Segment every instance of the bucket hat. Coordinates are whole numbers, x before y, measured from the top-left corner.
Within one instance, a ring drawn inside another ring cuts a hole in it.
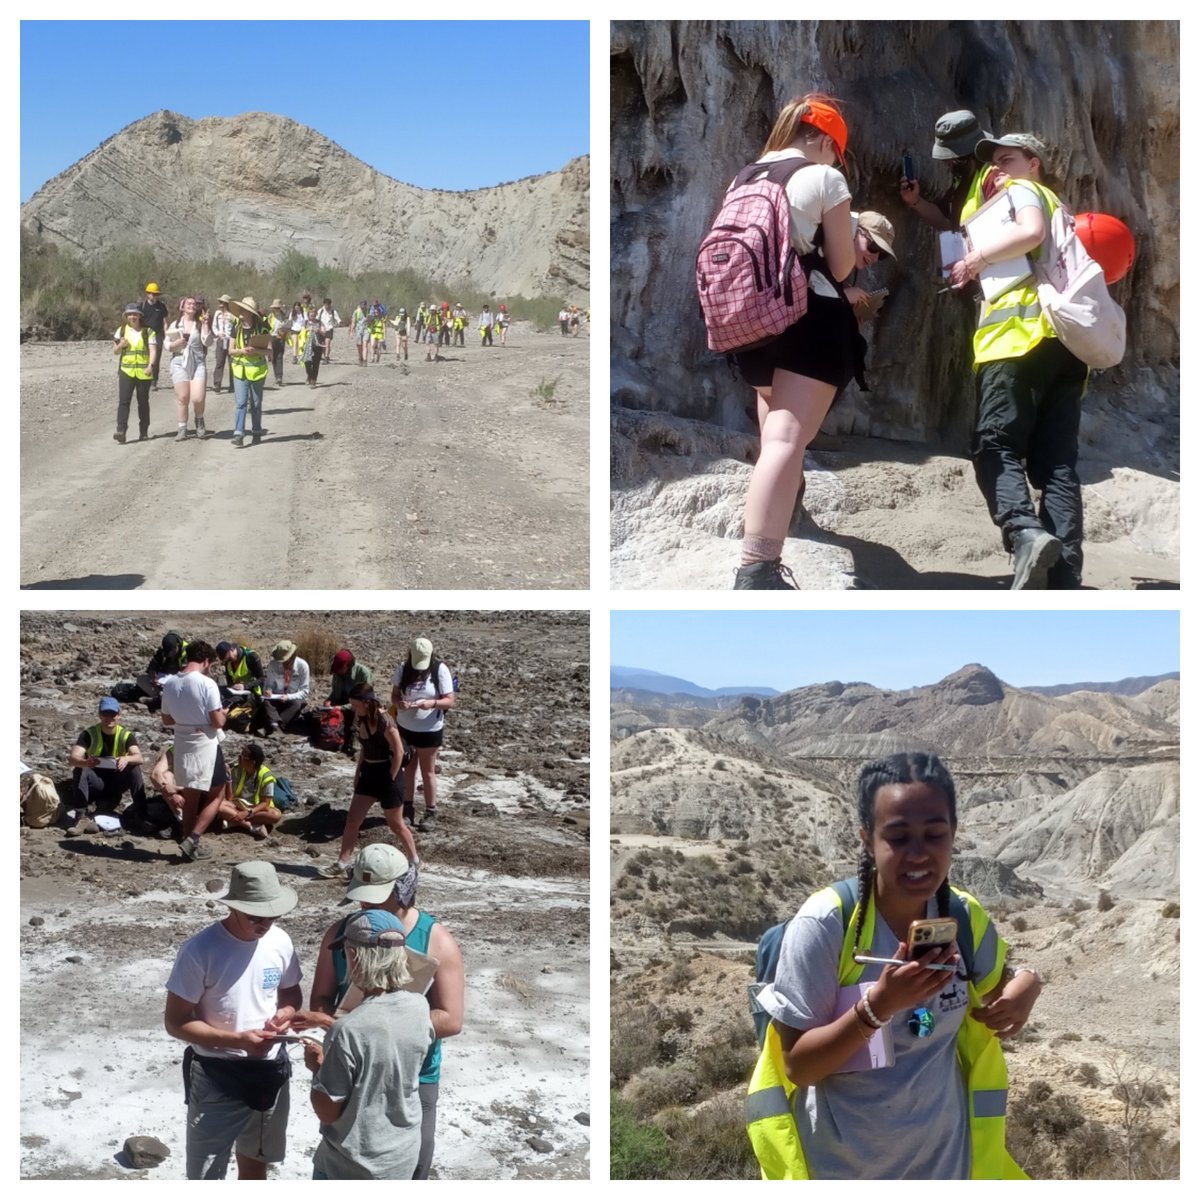
[[[278,918],[291,911],[299,900],[294,890],[280,883],[274,866],[268,862],[252,861],[235,865],[232,869],[229,890],[226,896],[219,898],[226,906],[251,916]]]

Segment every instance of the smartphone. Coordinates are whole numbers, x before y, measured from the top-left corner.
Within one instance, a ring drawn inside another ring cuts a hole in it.
[[[915,180],[915,170],[912,157],[910,153],[906,151],[902,157],[902,177],[907,180]]]
[[[952,917],[914,920],[910,925],[908,933],[908,942],[910,959],[916,958],[954,943],[957,933],[957,923]]]

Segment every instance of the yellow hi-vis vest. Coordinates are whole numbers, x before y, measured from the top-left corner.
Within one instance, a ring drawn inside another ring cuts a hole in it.
[[[225,667],[227,686],[232,687],[239,684],[247,685],[249,690],[256,696],[261,696],[262,686],[260,682],[252,676],[247,663],[248,647],[239,647],[240,655],[237,663],[234,667],[226,660]]]
[[[267,376],[269,368],[267,359],[261,351],[248,357],[238,356],[230,358],[231,371],[235,377],[251,381],[263,380]],[[239,323],[234,340],[234,348],[247,348],[247,330],[243,324]],[[251,334],[259,330],[252,329]]]
[[[88,728],[89,741],[88,752],[89,757],[102,757],[103,733],[100,723]],[[117,758],[123,756],[127,747],[130,735],[130,731],[119,725],[115,725],[112,753],[112,757]]]
[[[973,342],[975,367],[994,361],[1024,357],[1045,338],[1056,336],[1049,319],[1043,312],[1037,289],[1037,279],[1032,275],[1023,282],[990,302],[982,303]],[[1050,229],[1051,219],[1061,203],[1057,196],[1046,187],[1031,180],[1009,180],[1005,186],[1010,187],[1017,184],[1031,188],[1042,201],[1046,226],[1045,242],[1029,254],[1031,260],[1054,252]]]
[[[968,1014],[982,1005],[982,997],[995,988],[1003,973],[1004,953],[999,951],[992,971],[980,981],[967,980],[968,1007],[957,1036],[957,1057],[966,1085],[970,1134],[972,1179],[1028,1179],[1008,1152],[1004,1141],[1008,1078],[1002,1047],[994,1032]],[[796,1120],[795,1105],[804,1103],[805,1093],[787,1077],[779,1034],[771,1022],[749,1085],[746,1107],[747,1130],[764,1179],[810,1179]],[[839,963],[839,985],[846,986],[858,982],[865,966],[854,962],[854,932],[858,910],[857,902],[848,920]],[[976,952],[991,926],[986,912],[974,897],[956,888],[952,890],[966,903]],[[863,945],[870,946],[874,935],[875,903],[870,896],[862,932]],[[841,902],[834,888],[829,890]]]
[[[983,183],[988,173],[992,168],[988,165],[980,167],[973,178],[967,197],[960,211],[959,220],[960,228],[977,211],[984,201],[983,192]]]
[[[276,783],[276,778],[264,763],[258,770],[255,782],[253,801],[248,807],[257,807],[261,802],[261,791],[267,783]],[[238,763],[234,784],[234,796],[243,806],[247,806],[246,802],[240,798],[248,775]],[[273,797],[270,802],[272,807],[276,807]]]
[[[123,336],[130,344],[126,347],[121,356],[119,366],[120,371],[133,378],[147,380],[151,379],[149,343],[151,330],[143,329],[135,331],[126,325],[123,331]]]

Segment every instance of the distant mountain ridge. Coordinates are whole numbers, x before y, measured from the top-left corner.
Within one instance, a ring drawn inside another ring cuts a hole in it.
[[[1086,691],[1133,696],[1139,695],[1159,683],[1166,681],[1179,681],[1181,672],[1175,671],[1152,676],[1130,677],[1110,682],[1089,682],[1043,686],[1027,686],[1023,690],[1037,693],[1048,696],[1059,696],[1081,691]]]
[[[648,670],[614,665],[610,670],[610,688],[615,689],[646,692],[657,695],[682,695],[706,698],[731,697],[746,695],[769,697],[781,694],[775,689],[756,686],[730,686],[714,689],[706,688],[684,679]]]

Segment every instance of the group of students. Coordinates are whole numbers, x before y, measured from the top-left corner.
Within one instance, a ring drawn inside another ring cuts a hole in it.
[[[882,214],[854,213],[843,171],[850,134],[838,101],[813,92],[789,101],[776,120],[763,151],[729,186],[727,206],[737,190],[769,180],[784,187],[790,212],[790,245],[807,286],[807,310],[770,341],[732,350],[729,360],[757,394],[761,448],[746,497],[741,562],[735,573],[735,589],[791,590],[796,579],[782,561],[784,542],[804,488],[804,455],[840,391],[853,377],[864,387],[865,344],[860,326],[882,299],[853,286],[852,273],[895,254],[894,229]],[[980,306],[973,346],[978,402],[972,453],[977,478],[990,514],[1014,560],[1013,589],[1081,587],[1082,579],[1082,498],[1076,466],[1081,400],[1089,369],[1062,344],[1039,301],[1036,282],[1028,278]],[[993,138],[969,111],[945,113],[936,123],[933,158],[950,163],[954,177],[953,208],[949,215],[925,198],[918,179],[902,178],[900,196],[918,216],[941,230],[961,226],[997,191],[1008,189],[1016,216],[1007,235],[989,249],[989,261],[968,243],[965,255],[947,270],[950,287],[965,292],[991,263],[1023,255],[1044,255],[1052,218],[1062,202],[1047,184],[1049,150],[1038,137],[1026,131]],[[702,262],[697,270],[703,303],[707,281]],[[1030,497],[1029,483],[1041,494],[1036,510]]]

